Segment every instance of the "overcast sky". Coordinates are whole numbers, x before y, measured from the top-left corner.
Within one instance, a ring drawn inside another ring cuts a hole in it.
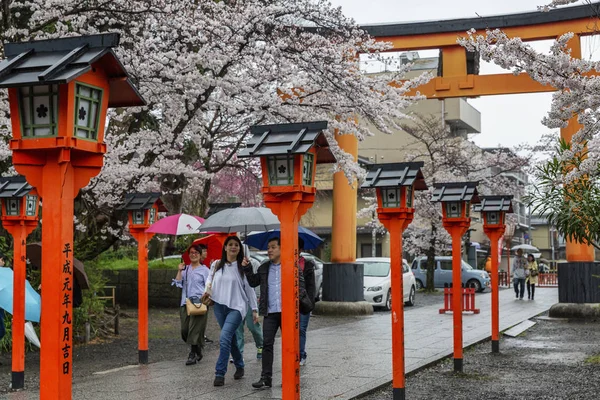
[[[517,13],[525,11],[535,11],[537,6],[546,4],[551,0],[428,0],[414,1],[392,0],[330,0],[334,6],[341,6],[345,15],[353,18],[360,24],[422,21],[484,16]],[[505,146],[514,146],[524,142],[535,143],[548,129],[541,124],[541,120],[549,108],[551,100],[551,93],[533,94],[491,96],[468,100],[471,104],[481,112],[482,126],[482,133],[472,137],[475,143],[482,147]],[[598,59],[600,39],[582,40],[583,56]],[[500,72],[498,67],[481,63],[481,74]],[[537,47],[541,50],[549,44],[541,44]]]

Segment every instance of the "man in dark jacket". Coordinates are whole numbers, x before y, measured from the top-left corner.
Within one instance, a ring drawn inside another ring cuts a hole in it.
[[[308,293],[308,297],[312,303],[311,309],[314,308],[314,300],[316,297],[315,271],[315,266],[313,262],[304,258],[301,254],[299,260],[299,266],[303,276],[305,285],[306,292]],[[311,313],[310,312],[304,313],[300,312],[300,330],[299,328],[300,336],[300,365],[302,366],[306,364],[307,354],[305,350],[306,340],[306,334]],[[304,247],[304,242],[300,237],[298,247],[300,252]]]
[[[256,382],[251,385],[255,388],[272,387],[272,374],[275,336],[277,332],[281,327],[282,295],[282,282],[281,259],[280,238],[273,238],[268,243],[267,249],[269,260],[261,264],[255,274],[250,264],[245,267],[244,272],[250,285],[254,287],[260,286],[259,313],[264,317],[263,324],[263,340],[262,369],[261,378]],[[300,285],[300,292],[305,290],[304,280],[301,273],[299,277]]]

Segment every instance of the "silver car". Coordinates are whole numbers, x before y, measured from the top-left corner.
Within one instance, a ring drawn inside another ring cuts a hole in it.
[[[462,269],[461,274],[462,284],[466,287],[473,287],[480,293],[490,286],[490,277],[486,271],[473,269],[469,264],[461,260]],[[436,256],[434,267],[434,287],[441,288],[446,284],[452,284],[452,256]],[[417,284],[417,288],[420,289],[424,287],[426,282],[427,266],[427,257],[419,257],[413,261],[412,268]]]

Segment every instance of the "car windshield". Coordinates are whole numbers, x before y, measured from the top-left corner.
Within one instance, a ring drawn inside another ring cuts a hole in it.
[[[383,277],[388,276],[390,268],[390,264],[386,262],[363,262],[364,268],[364,276]]]
[[[462,268],[465,270],[471,270],[474,268],[471,265],[463,261],[462,264]]]

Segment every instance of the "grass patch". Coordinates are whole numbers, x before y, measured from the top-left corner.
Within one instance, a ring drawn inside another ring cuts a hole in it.
[[[600,355],[594,355],[596,356],[591,356],[585,359],[585,362],[591,364],[600,364]]]
[[[138,269],[138,260],[129,258],[123,258],[121,259],[99,259],[96,264],[99,269],[106,270],[115,270]],[[148,265],[149,269],[171,269],[175,270],[180,262],[180,260],[176,258],[175,259],[166,259],[162,262],[160,259],[154,260],[149,261]]]

